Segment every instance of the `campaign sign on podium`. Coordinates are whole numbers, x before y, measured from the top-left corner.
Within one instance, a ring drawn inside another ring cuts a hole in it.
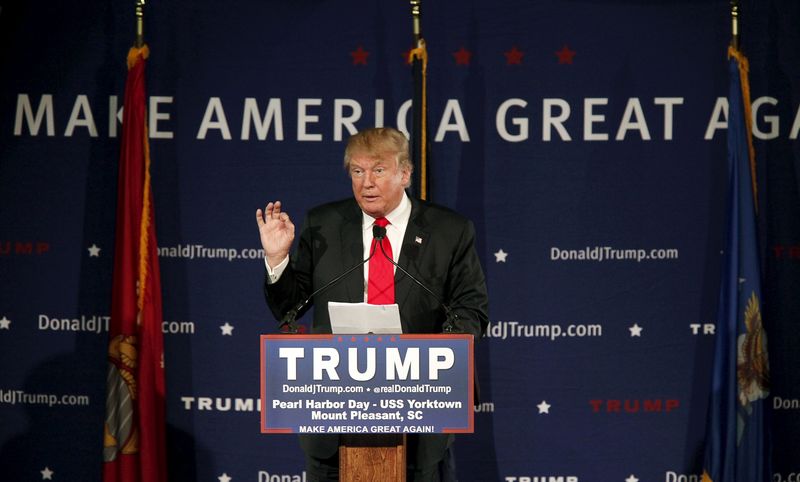
[[[473,388],[473,339],[471,335],[261,335],[261,432],[266,433],[470,433],[474,431]]]

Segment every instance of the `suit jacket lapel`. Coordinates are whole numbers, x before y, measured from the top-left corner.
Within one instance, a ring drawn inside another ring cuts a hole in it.
[[[344,219],[341,232],[342,254],[342,272],[350,268],[359,262],[363,260],[363,240],[362,225],[363,217],[359,208],[354,199],[352,204],[343,215]],[[363,269],[359,270],[357,269],[343,280],[349,302],[362,302],[364,298],[364,278]]]
[[[425,281],[420,272],[420,264],[429,239],[429,231],[424,215],[425,206],[419,201],[411,198],[412,210],[404,236],[398,264],[424,283]],[[409,301],[410,292],[415,292],[423,288],[415,287],[416,283],[399,270],[395,270],[395,299],[399,306],[401,314],[404,312],[403,305]]]

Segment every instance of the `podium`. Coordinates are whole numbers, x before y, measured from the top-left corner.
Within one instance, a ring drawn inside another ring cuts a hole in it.
[[[340,481],[406,481],[406,440],[408,434],[472,433],[474,429],[473,390],[473,335],[261,335],[261,433],[339,434]]]

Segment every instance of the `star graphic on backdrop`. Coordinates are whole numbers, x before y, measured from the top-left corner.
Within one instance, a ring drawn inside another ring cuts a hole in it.
[[[359,45],[355,51],[351,51],[350,55],[352,58],[352,65],[367,65],[367,57],[369,56],[369,52],[363,49],[363,47]]]
[[[233,479],[231,477],[226,474],[228,473],[223,473],[222,475],[218,476],[218,478],[219,482],[229,482]]]
[[[626,477],[625,482],[639,482],[639,479],[632,474],[627,478]]]
[[[641,333],[644,327],[640,327],[637,323],[633,323],[635,324],[628,328],[630,331],[630,336],[633,337],[641,337]]]
[[[549,410],[552,404],[548,404],[544,399],[540,404],[536,405],[539,410],[539,414],[549,414]]]
[[[509,253],[503,251],[502,247],[500,250],[494,253],[495,258],[497,263],[502,262],[506,263],[506,259]]]
[[[458,51],[452,53],[455,59],[457,65],[469,65],[471,59],[472,53],[466,49],[462,46]]]
[[[558,58],[558,64],[572,64],[574,56],[577,55],[575,51],[569,49],[569,47],[565,44],[561,50],[555,52],[555,54]]]
[[[227,322],[225,324],[220,326],[221,331],[223,336],[227,335],[228,336],[232,336],[232,334],[234,327]]]
[[[2,319],[0,319],[0,329],[10,329],[10,326],[11,320],[7,319],[4,315]]]
[[[45,467],[44,469],[39,472],[42,474],[42,480],[52,480],[52,477],[54,473],[53,471],[48,468],[50,467]]]
[[[522,57],[524,56],[524,52],[518,50],[516,46],[513,46],[511,50],[503,53],[506,58],[507,65],[522,65]]]
[[[93,245],[86,249],[89,251],[89,256],[92,257],[99,257],[99,254],[101,250],[101,248],[97,246],[97,245],[93,243]]]

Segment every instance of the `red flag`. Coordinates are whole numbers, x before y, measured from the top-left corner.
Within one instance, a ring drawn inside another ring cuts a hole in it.
[[[166,482],[165,425],[165,383],[164,379],[161,290],[149,170],[150,162],[146,124],[145,63],[150,51],[145,47],[131,49],[128,55],[128,74],[126,82],[118,184],[114,270],[113,275],[111,320],[109,338],[106,413],[104,432],[104,482]]]

